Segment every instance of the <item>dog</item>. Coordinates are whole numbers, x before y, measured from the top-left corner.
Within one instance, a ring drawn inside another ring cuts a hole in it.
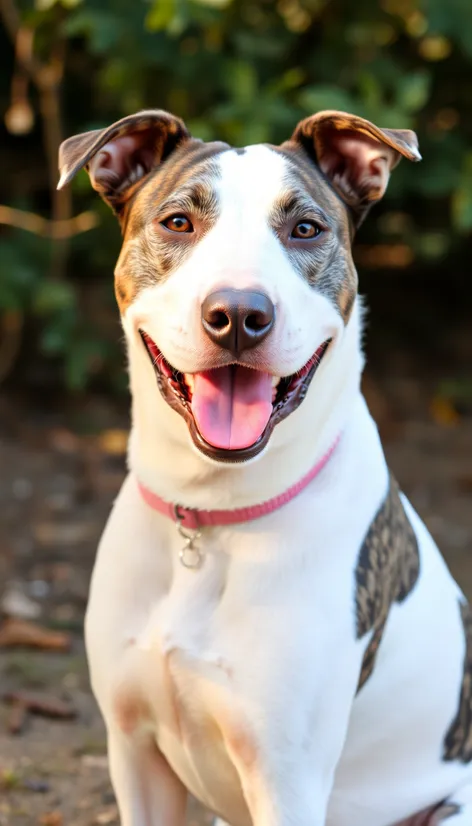
[[[377,431],[360,391],[362,312],[351,248],[356,229],[385,191],[390,173],[401,159],[421,160],[415,133],[381,128],[358,116],[327,110],[301,121],[285,144],[237,147],[194,139],[180,118],[159,109],[130,115],[107,128],[68,138],[60,148],[60,188],[85,167],[93,186],[118,216],[124,240],[115,271],[115,290],[127,344],[132,405],[128,473],[101,540],[92,579],[85,631],[92,686],[106,724],[110,772],[123,826],[182,826],[189,793],[230,826],[378,826],[437,823],[447,818],[451,826],[472,825],[472,619],[466,602],[428,532],[388,471]]]

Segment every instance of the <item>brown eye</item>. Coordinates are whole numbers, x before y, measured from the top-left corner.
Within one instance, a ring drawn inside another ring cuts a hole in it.
[[[304,221],[297,224],[294,228],[291,235],[292,238],[301,239],[305,239],[309,240],[318,237],[323,231],[321,227],[315,223],[311,221]]]
[[[191,223],[185,215],[178,214],[169,217],[164,221],[162,223],[163,226],[169,230],[178,233],[190,233],[194,231]]]

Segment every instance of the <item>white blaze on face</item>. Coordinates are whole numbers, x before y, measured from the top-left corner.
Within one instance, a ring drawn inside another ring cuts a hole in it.
[[[266,147],[255,145],[239,152],[233,151],[225,153],[217,159],[221,177],[215,182],[220,204],[220,216],[212,232],[212,242],[220,254],[219,277],[224,278],[224,273],[233,273],[240,288],[265,286],[269,295],[274,293],[276,273],[271,270],[270,263],[277,262],[279,267],[285,263],[285,258],[279,242],[269,224],[269,217],[274,205],[285,189],[286,162],[282,156]]]
[[[203,271],[198,273],[199,295],[202,300],[212,291],[220,288],[253,289],[265,292],[275,303],[283,290],[282,281],[288,279],[293,271],[287,256],[269,223],[269,218],[276,203],[286,189],[287,162],[282,155],[264,146],[257,145],[238,151],[229,151],[221,154],[217,159],[218,173],[214,183],[219,205],[219,216],[213,227],[198,246],[191,260],[186,263],[193,268],[203,266]]]

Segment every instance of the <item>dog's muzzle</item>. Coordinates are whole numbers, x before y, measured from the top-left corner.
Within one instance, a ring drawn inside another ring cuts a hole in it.
[[[301,369],[289,376],[279,377],[237,361],[200,372],[183,374],[168,362],[154,341],[144,330],[140,330],[142,340],[153,365],[159,389],[166,402],[185,419],[194,444],[204,455],[221,462],[242,462],[257,456],[267,444],[275,426],[296,410],[305,397],[309,386],[332,340],[325,340]],[[216,334],[218,325],[231,328],[223,336],[223,340],[230,343],[234,335],[236,342],[241,341],[241,328],[245,328],[242,336],[250,336],[253,347],[267,336],[273,323],[274,311],[267,305],[258,304],[256,322],[242,305],[232,305],[231,314],[227,303],[223,317],[218,322],[217,310],[209,303],[207,310]],[[231,327],[237,327],[236,335]]]

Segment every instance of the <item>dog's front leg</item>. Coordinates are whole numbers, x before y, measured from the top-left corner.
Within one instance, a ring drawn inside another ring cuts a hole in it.
[[[243,771],[240,776],[244,794],[254,826],[324,826],[325,822],[329,787],[318,783],[311,773],[307,772],[302,762],[291,769],[287,766],[279,772]],[[303,755],[299,757],[303,762]]]
[[[277,738],[271,744],[275,747],[269,751],[264,748],[253,748],[245,736],[226,742],[234,765],[238,773],[243,793],[251,818],[253,826],[324,826],[328,801],[334,774],[334,763],[332,771],[327,770],[326,763],[323,770],[316,771],[313,761],[304,749],[293,749],[288,742],[283,743]]]
[[[153,741],[149,738],[129,737],[116,728],[108,729],[108,751],[110,775],[117,800],[122,826],[184,826],[187,792]]]

